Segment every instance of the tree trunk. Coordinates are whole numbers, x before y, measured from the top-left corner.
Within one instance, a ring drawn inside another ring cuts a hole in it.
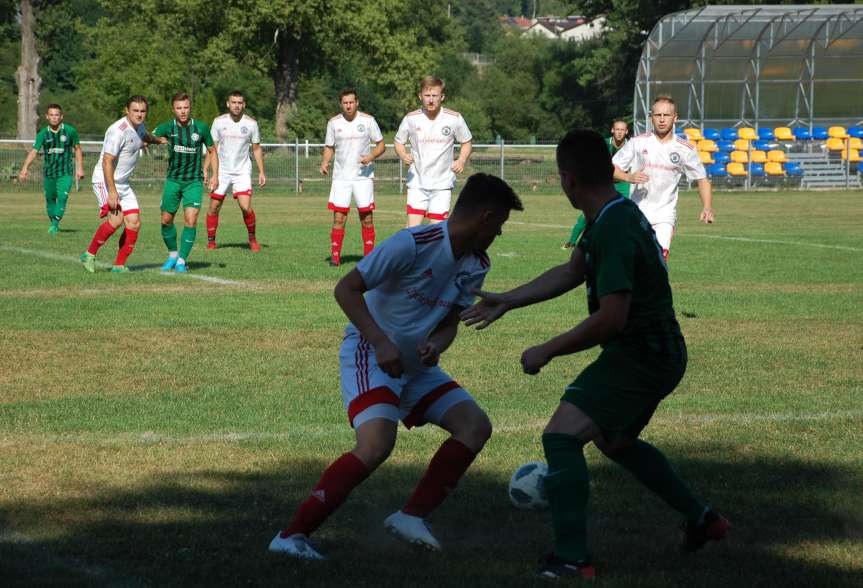
[[[38,119],[37,110],[41,80],[38,72],[39,56],[36,49],[32,0],[21,0],[21,62],[16,71],[16,80],[18,87],[18,101],[17,134],[18,139],[31,140],[35,138]]]
[[[277,64],[272,74],[277,102],[276,108],[275,131],[278,138],[285,141],[288,137],[288,122],[297,110],[297,93],[299,74],[299,46],[300,40],[293,37],[283,31],[279,31],[277,42]]]

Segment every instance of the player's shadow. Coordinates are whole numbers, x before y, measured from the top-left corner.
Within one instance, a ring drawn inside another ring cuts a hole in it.
[[[67,233],[72,234],[79,233],[82,231],[78,229],[74,229],[60,228],[58,233]]]
[[[250,250],[249,242],[233,242],[231,243],[219,243],[216,250],[221,249],[241,249]],[[268,244],[263,243],[259,243],[262,249],[266,249],[270,247]]]
[[[550,547],[551,534],[548,511],[516,511],[505,496],[508,473],[495,466],[494,439],[491,448],[429,521],[445,550],[440,554],[417,553],[386,535],[381,520],[402,505],[425,466],[393,459],[361,485],[315,535],[319,548],[329,556],[328,562],[305,562],[266,552],[268,543],[308,493],[329,460],[292,460],[290,444],[278,443],[253,455],[240,442],[220,444],[220,463],[211,465],[181,446],[190,459],[168,467],[159,461],[167,449],[161,445],[114,454],[116,472],[152,469],[155,473],[134,484],[90,479],[87,471],[79,472],[75,492],[87,497],[59,498],[54,490],[37,499],[6,498],[0,511],[0,572],[4,585],[141,585],[430,586],[545,586],[533,576],[538,557]],[[678,515],[646,493],[625,471],[591,453],[591,537],[600,579],[610,586],[860,586],[861,572],[850,561],[863,540],[863,522],[859,518],[860,472],[798,459],[763,459],[725,447],[704,449],[709,458],[680,458],[700,453],[694,447],[671,448],[669,454],[680,472],[735,524],[729,538],[694,555],[678,552]],[[271,453],[286,455],[278,464],[269,461]],[[328,447],[323,453],[335,458],[338,452]],[[103,447],[90,449],[101,456]]]
[[[343,265],[351,263],[358,263],[364,257],[357,255],[344,255],[340,257],[340,263]],[[333,259],[329,256],[324,259],[328,262]]]

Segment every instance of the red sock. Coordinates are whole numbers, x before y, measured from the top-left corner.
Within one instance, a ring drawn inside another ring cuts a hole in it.
[[[208,213],[206,216],[206,223],[207,235],[208,241],[215,241],[217,228],[219,223],[219,217],[220,216]]]
[[[248,234],[249,240],[254,240],[256,237],[256,218],[255,214],[253,210],[249,210],[247,214],[245,212],[243,218],[248,230]]]
[[[127,235],[125,229],[124,231],[120,236],[118,240],[118,251],[124,247],[126,240]]]
[[[138,237],[138,231],[134,231],[126,228],[121,238],[122,245],[118,252],[114,265],[119,266],[125,265],[126,261],[133,251]]]
[[[424,518],[433,510],[442,503],[447,496],[455,487],[475,458],[477,454],[459,441],[451,438],[443,443],[432,459],[423,477],[418,484],[405,506],[401,509],[403,513],[410,515]]]
[[[375,230],[373,225],[368,227],[363,226],[361,231],[362,235],[363,245],[363,255],[365,256],[369,254],[374,248],[375,242]]]
[[[116,230],[116,228],[110,225],[109,221],[104,221],[98,228],[94,236],[88,249],[88,253],[95,255],[98,251]]]
[[[326,469],[309,497],[300,505],[291,522],[281,533],[282,539],[297,533],[309,535],[319,527],[331,513],[344,503],[351,491],[368,477],[370,472],[363,462],[352,453],[348,452],[342,455]]]
[[[345,233],[345,229],[337,229],[333,228],[331,231],[331,255],[332,261],[338,263],[340,259],[340,255],[342,248],[343,241]]]

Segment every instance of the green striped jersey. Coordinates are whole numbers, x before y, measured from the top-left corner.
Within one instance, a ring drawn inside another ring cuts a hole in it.
[[[169,156],[167,178],[177,181],[183,181],[202,180],[203,176],[202,166],[204,157],[204,151],[203,146],[213,146],[213,140],[208,125],[192,118],[184,127],[175,118],[171,121],[161,124],[152,132],[155,136],[168,138]]]
[[[73,175],[73,163],[74,147],[79,145],[79,137],[76,129],[70,125],[61,123],[57,131],[52,131],[49,126],[42,128],[36,136],[33,147],[36,151],[43,150],[43,175],[47,178],[56,178]]]

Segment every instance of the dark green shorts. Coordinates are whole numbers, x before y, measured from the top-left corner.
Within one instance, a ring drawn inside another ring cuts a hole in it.
[[[43,189],[46,200],[52,200],[59,199],[64,200],[67,198],[73,184],[73,176],[68,175],[53,178],[43,177]]]
[[[189,207],[200,209],[201,207],[203,192],[203,184],[201,180],[185,181],[179,181],[167,179],[164,185],[162,198],[160,208],[162,211],[174,214],[178,211],[181,203],[184,209]]]
[[[687,360],[685,346],[681,341],[682,355],[665,355],[637,352],[630,347],[614,344],[604,349],[596,360],[584,369],[578,377],[567,387],[562,399],[575,405],[590,417],[610,440],[618,436],[637,437],[648,423],[660,401],[674,390],[685,372]]]

